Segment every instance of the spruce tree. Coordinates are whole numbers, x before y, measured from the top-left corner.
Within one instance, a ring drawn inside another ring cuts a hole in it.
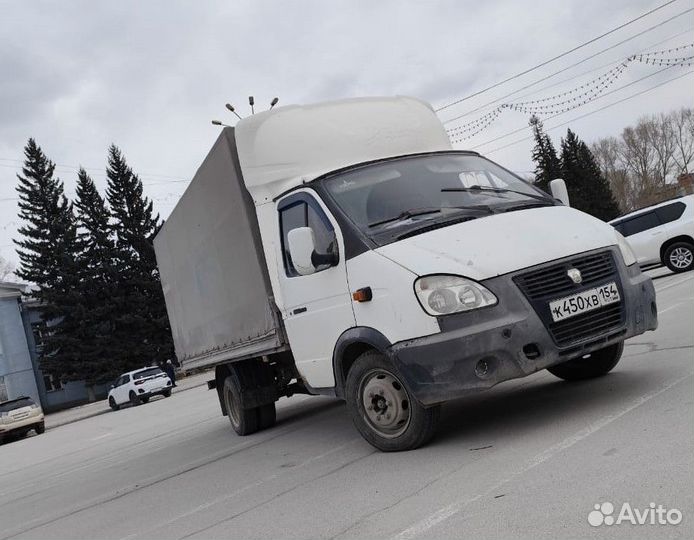
[[[536,143],[532,153],[532,158],[536,165],[535,174],[535,184],[546,192],[550,194],[549,183],[552,179],[561,178],[561,164],[556,151],[550,138],[544,131],[542,123],[537,116],[532,116],[530,120],[530,125],[532,129],[534,138]]]
[[[602,173],[592,153],[585,143],[578,138],[574,132],[568,129],[566,138],[561,141],[561,156],[562,176],[566,182],[569,195],[572,206],[603,220],[607,221],[619,215],[619,208],[607,180]]]
[[[160,217],[154,214],[152,202],[144,195],[142,182],[133,172],[118,148],[113,145],[109,148],[107,174],[108,182],[107,197],[113,222],[119,272],[119,296],[122,300],[117,321],[117,333],[127,354],[123,361],[134,367],[165,361],[174,354],[170,328],[153,247],[153,238],[161,226]]]
[[[15,241],[20,261],[20,268],[16,271],[17,276],[34,284],[36,288],[30,293],[40,304],[42,318],[47,327],[41,352],[40,365],[43,370],[58,375],[64,380],[79,380],[83,378],[82,343],[80,337],[80,328],[83,309],[79,292],[80,270],[78,252],[77,228],[72,206],[64,195],[63,183],[53,175],[55,166],[46,156],[33,139],[29,139],[24,151],[25,159],[22,174],[18,174],[19,216],[25,223],[18,231],[23,238]]]
[[[81,281],[81,295],[84,307],[83,324],[83,353],[85,365],[89,366],[89,372],[84,374],[88,385],[106,382],[114,379],[129,367],[122,360],[125,356],[116,334],[117,328],[116,323],[119,301],[117,254],[109,221],[110,215],[104,200],[86,171],[82,167],[79,171],[76,193],[75,209],[79,230],[79,238]]]

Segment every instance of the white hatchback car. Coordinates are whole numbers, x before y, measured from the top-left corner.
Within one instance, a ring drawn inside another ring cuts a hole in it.
[[[152,395],[162,395],[165,397],[170,397],[172,390],[172,383],[170,379],[160,368],[154,366],[139,369],[121,375],[112,386],[108,394],[108,402],[110,407],[114,410],[118,410],[120,406],[129,403],[134,406],[143,403],[147,403]]]
[[[645,266],[662,263],[674,272],[682,272],[694,269],[694,195],[688,195],[635,211],[608,222],[626,238],[636,256],[640,266]]]

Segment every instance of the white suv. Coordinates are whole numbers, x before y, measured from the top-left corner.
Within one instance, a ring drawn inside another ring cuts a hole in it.
[[[37,435],[45,432],[44,415],[41,407],[30,398],[26,396],[7,401],[0,402],[0,444],[5,438],[13,435],[24,436],[33,428]]]
[[[652,206],[627,214],[609,222],[625,237],[632,248],[641,267],[660,263],[664,264],[674,272],[682,272],[694,269],[694,195],[688,195]]]
[[[122,404],[130,403],[133,406],[148,402],[151,396],[156,395],[170,396],[172,391],[172,383],[168,376],[158,367],[154,366],[139,369],[121,375],[112,386],[108,394],[108,402],[110,407],[114,410],[118,410]]]

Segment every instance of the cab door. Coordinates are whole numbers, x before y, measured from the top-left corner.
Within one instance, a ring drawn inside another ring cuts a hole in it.
[[[645,265],[658,262],[660,259],[660,247],[667,238],[662,227],[659,219],[654,211],[649,211],[626,220],[621,223],[622,233],[627,239],[637,258],[637,262],[641,265]]]
[[[289,195],[277,202],[279,240],[277,244],[278,278],[282,293],[281,310],[296,366],[308,385],[314,388],[326,388],[335,386],[332,358],[337,339],[345,330],[354,326],[355,321],[347,278],[343,239],[337,223],[323,204],[307,189]],[[320,265],[312,275],[299,275],[292,263],[287,239],[289,231],[300,227],[310,227],[314,234],[317,253],[337,252],[336,263]]]

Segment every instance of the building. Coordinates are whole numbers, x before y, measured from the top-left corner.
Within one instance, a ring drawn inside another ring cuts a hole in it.
[[[22,396],[28,396],[40,402],[40,394],[36,379],[36,371],[31,355],[27,338],[24,319],[22,315],[22,296],[26,287],[14,283],[0,282],[0,402]]]
[[[27,286],[14,283],[0,282],[0,401],[26,395],[41,403],[42,408],[49,412],[89,402],[87,387],[83,381],[74,381],[63,383],[58,375],[43,373],[39,367],[39,359],[43,334],[47,325],[41,319],[40,306],[36,302],[28,301],[25,296]],[[108,385],[101,385],[94,388],[94,398],[99,399],[105,398],[108,391]]]

